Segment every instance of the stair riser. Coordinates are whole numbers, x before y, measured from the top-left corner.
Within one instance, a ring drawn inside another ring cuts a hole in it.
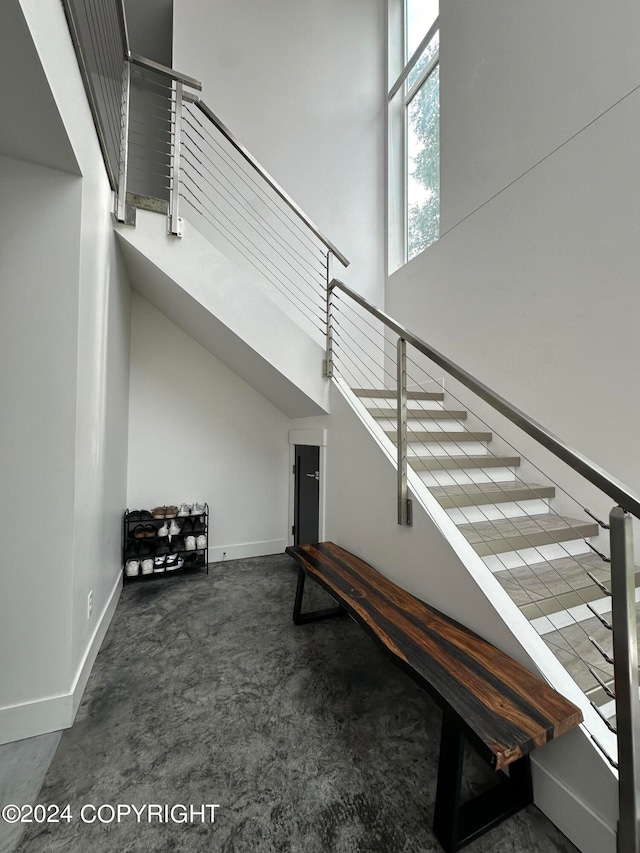
[[[488,451],[486,442],[468,442],[458,443],[449,441],[440,443],[432,442],[423,443],[408,441],[408,454],[416,456],[463,456],[471,454],[476,455],[486,455]]]
[[[440,420],[428,418],[421,419],[409,418],[407,421],[407,430],[416,432],[428,430],[433,431],[441,430],[447,432],[465,432],[467,429],[463,421],[452,419],[442,419]],[[391,418],[378,417],[374,420],[386,430],[395,430],[397,427],[397,421],[395,417]]]
[[[362,403],[368,408],[372,409],[385,407],[395,407],[397,403],[395,396],[387,398],[359,398]],[[442,410],[444,407],[444,403],[440,401],[430,400],[419,400],[419,408],[431,411],[434,410]],[[409,400],[409,404],[418,408],[418,402]]]
[[[499,572],[506,569],[532,565],[547,560],[561,559],[569,554],[574,556],[593,553],[583,539],[575,539],[566,541],[560,544],[555,543],[546,545],[541,545],[535,548],[527,548],[514,551],[506,551],[499,555],[490,555],[483,557],[484,562],[492,572]]]
[[[585,603],[577,606],[545,616],[534,619],[530,621],[539,634],[543,635],[573,624],[596,618]],[[592,607],[610,623],[612,622],[611,603],[611,597],[603,597],[591,603]],[[635,588],[635,600],[636,604],[640,602],[640,588]]]
[[[440,471],[436,472],[431,471],[427,472],[423,471],[417,472],[426,486],[441,486],[507,482],[515,482],[515,468],[506,468],[480,469],[476,468],[467,469],[463,469],[457,471],[453,470]],[[461,467],[465,461],[461,459]]]
[[[534,499],[515,502],[507,501],[496,504],[487,504],[479,506],[469,506],[458,508],[452,508],[445,510],[455,524],[463,524],[491,520],[496,520],[519,517],[524,515],[533,516],[549,513],[549,499]]]

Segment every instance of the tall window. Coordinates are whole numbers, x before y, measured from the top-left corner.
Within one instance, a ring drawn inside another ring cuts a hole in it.
[[[404,179],[399,185],[403,191],[405,257],[408,261],[436,240],[439,235],[440,208],[439,59],[439,0],[404,0],[404,68],[389,93],[389,101],[402,98],[403,146],[405,155],[397,160],[403,165]]]

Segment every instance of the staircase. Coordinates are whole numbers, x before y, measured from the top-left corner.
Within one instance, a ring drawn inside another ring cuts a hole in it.
[[[611,599],[608,593],[609,565],[599,553],[607,546],[598,542],[600,527],[593,519],[568,517],[554,510],[555,487],[549,484],[523,482],[518,475],[520,457],[493,453],[491,432],[468,427],[466,411],[448,407],[444,392],[407,391],[407,432],[408,462],[485,564],[607,722],[615,722],[615,704],[612,700],[613,670],[605,655],[611,656],[610,620]],[[373,388],[352,389],[370,415],[381,425],[389,439],[396,444],[396,390]],[[640,598],[640,582],[636,584],[636,602]]]

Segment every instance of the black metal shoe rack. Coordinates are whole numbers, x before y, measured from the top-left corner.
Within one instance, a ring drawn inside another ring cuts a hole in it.
[[[209,507],[204,503],[204,514],[163,518],[154,518],[150,510],[125,510],[123,517],[122,542],[122,566],[124,582],[142,581],[179,575],[196,570],[208,569],[207,557],[208,553]],[[165,569],[156,571],[155,558],[174,554],[185,561],[181,568],[167,569],[165,559]],[[170,525],[174,520],[181,526],[180,534],[169,536],[158,536],[158,532],[164,524]],[[197,546],[198,536],[205,536],[205,548],[186,549],[186,536],[195,536]],[[139,560],[138,575],[128,576],[125,570],[128,560]],[[142,571],[142,562],[146,558],[154,561],[154,571],[145,575]],[[144,537],[134,535],[134,530],[141,527],[146,530]]]

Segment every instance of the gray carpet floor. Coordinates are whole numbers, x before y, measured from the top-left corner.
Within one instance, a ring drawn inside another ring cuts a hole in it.
[[[127,584],[93,671],[74,725],[63,736],[38,798],[41,804],[70,805],[71,821],[30,826],[17,849],[22,853],[163,851],[232,853],[418,853],[441,850],[431,831],[441,714],[432,701],[384,656],[362,629],[346,617],[294,628],[291,616],[297,572],[288,556],[278,556],[214,564],[208,576],[203,573]],[[576,848],[532,805],[466,848],[471,853],[530,851],[575,853]],[[83,823],[78,816],[83,805],[219,804],[214,821],[181,823],[137,820],[133,814],[111,822],[109,809],[102,812],[106,822]],[[470,755],[467,770],[469,792],[482,786],[488,771]],[[323,593],[308,582],[309,606],[326,606]]]

